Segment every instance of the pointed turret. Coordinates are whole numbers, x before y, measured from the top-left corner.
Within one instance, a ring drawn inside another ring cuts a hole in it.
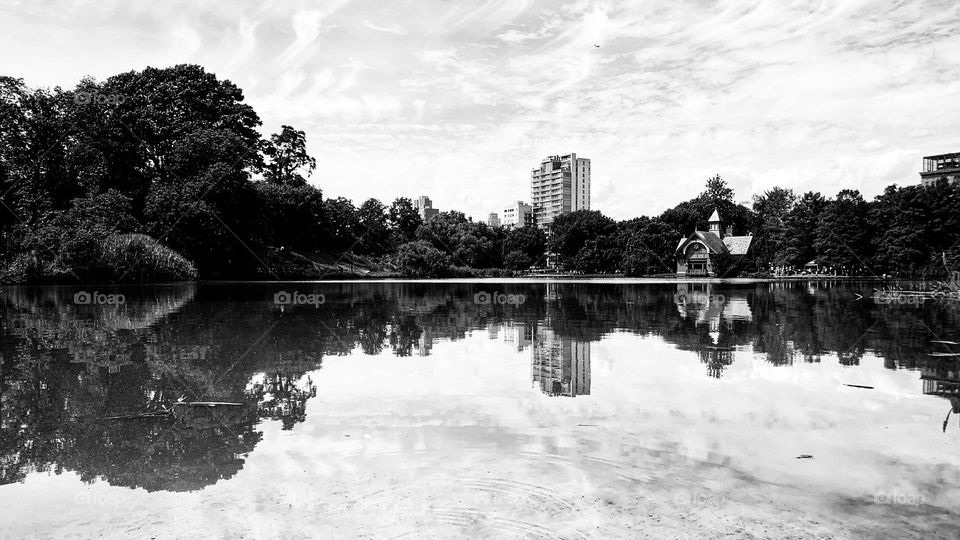
[[[713,233],[722,238],[721,227],[721,220],[718,213],[717,209],[715,209],[708,220],[708,230]]]

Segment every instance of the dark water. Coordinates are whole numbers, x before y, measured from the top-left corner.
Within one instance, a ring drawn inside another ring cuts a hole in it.
[[[605,523],[604,535],[632,537],[628,514],[676,513],[712,521],[714,510],[747,517],[758,501],[774,491],[816,517],[821,534],[954,533],[960,414],[943,421],[960,389],[960,306],[949,301],[879,304],[869,297],[873,284],[824,282],[691,284],[606,282],[555,283],[478,281],[474,282],[210,284],[98,289],[92,304],[77,304],[76,287],[3,288],[1,312],[0,506],[22,509],[0,519],[9,534],[155,536],[153,528],[214,521],[212,536],[237,534],[246,516],[331,513],[324,532],[340,537],[397,535],[401,516],[423,515],[403,530],[485,536],[590,537]],[[250,537],[310,537],[317,531],[291,517]],[[61,498],[62,520],[23,506]],[[517,504],[516,496],[545,516],[506,509]],[[206,536],[186,525],[171,537]],[[433,487],[438,491],[415,506],[402,507]],[[482,493],[499,495],[458,506],[457,502]],[[232,402],[216,407],[184,406],[182,402]],[[582,498],[550,495],[561,489],[575,489]],[[122,294],[122,303],[103,304],[110,294]],[[383,510],[385,523],[362,517]],[[164,508],[147,521],[133,517]],[[802,527],[786,534],[817,534]]]

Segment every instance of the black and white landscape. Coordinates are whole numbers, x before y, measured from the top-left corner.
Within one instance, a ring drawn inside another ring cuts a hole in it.
[[[0,539],[41,538],[952,538],[960,536],[960,123],[953,112],[960,101],[960,4],[955,2],[567,1],[13,2],[0,5],[0,511]]]

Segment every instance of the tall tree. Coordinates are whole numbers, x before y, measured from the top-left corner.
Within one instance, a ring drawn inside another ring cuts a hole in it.
[[[814,259],[817,254],[815,246],[817,226],[822,213],[828,202],[819,192],[807,192],[798,199],[794,206],[784,218],[784,228],[783,243],[777,251],[779,260],[794,266],[801,266]]]
[[[869,248],[869,232],[866,228],[867,204],[857,190],[841,190],[833,201],[829,202],[823,210],[816,228],[816,239],[814,243],[818,258],[824,264],[841,268],[848,272],[856,272],[862,269],[868,271],[867,262],[870,257]]]
[[[782,265],[789,264],[784,253],[786,234],[785,219],[795,204],[796,198],[792,190],[779,187],[775,187],[754,198],[753,209],[755,213],[755,235],[752,248],[753,255],[758,263],[763,267],[770,265]]]
[[[391,234],[388,222],[387,209],[378,199],[370,198],[363,202],[357,212],[361,229],[357,251],[364,254],[375,255],[380,255],[391,251]]]
[[[263,171],[264,180],[271,183],[298,186],[306,184],[305,174],[308,178],[316,168],[316,160],[307,153],[305,133],[290,126],[283,125],[280,133],[272,134],[269,139],[260,142],[261,151],[267,159]]]
[[[388,212],[388,217],[391,228],[396,236],[396,245],[415,240],[417,228],[424,223],[419,213],[414,207],[411,200],[405,197],[399,197],[393,201]]]

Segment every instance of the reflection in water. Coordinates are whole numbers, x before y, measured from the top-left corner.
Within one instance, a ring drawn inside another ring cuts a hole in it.
[[[545,325],[538,325],[535,329],[531,351],[531,371],[533,383],[539,387],[543,393],[553,396],[567,396],[590,395],[591,374],[590,367],[590,343],[559,336],[551,329]]]
[[[75,305],[72,288],[5,288],[1,297],[0,345],[0,483],[20,482],[34,471],[75,471],[87,482],[100,478],[114,485],[171,491],[195,490],[234,476],[263,437],[259,423],[277,421],[287,431],[306,421],[325,356],[389,353],[399,358],[430,355],[436,341],[456,342],[481,329],[523,351],[530,348],[530,377],[537,390],[552,396],[597,396],[591,378],[591,347],[616,331],[656,337],[701,361],[709,377],[723,378],[738,354],[752,354],[775,366],[819,362],[823,355],[835,355],[843,365],[856,366],[867,352],[882,358],[886,367],[920,370],[923,393],[956,400],[960,391],[958,356],[931,356],[931,352],[953,354],[947,338],[956,340],[960,318],[955,302],[926,305],[879,305],[855,296],[871,286],[821,282],[749,284],[648,284],[596,283],[542,284],[530,282],[496,285],[500,293],[525,295],[523,305],[475,304],[472,297],[485,285],[454,283],[349,283],[301,284],[301,293],[312,287],[327,297],[323,307],[293,306],[281,312],[272,300],[278,286],[261,284],[193,285],[121,289],[128,301],[120,306]],[[240,404],[235,406],[187,407],[175,403],[214,401]]]
[[[279,372],[270,375],[262,374],[255,376],[247,386],[246,395],[257,402],[258,417],[263,418],[270,418],[274,420],[282,420],[283,430],[289,430],[297,423],[305,421],[306,417],[306,403],[309,398],[316,397],[317,389],[309,375],[304,375],[296,380]]]

